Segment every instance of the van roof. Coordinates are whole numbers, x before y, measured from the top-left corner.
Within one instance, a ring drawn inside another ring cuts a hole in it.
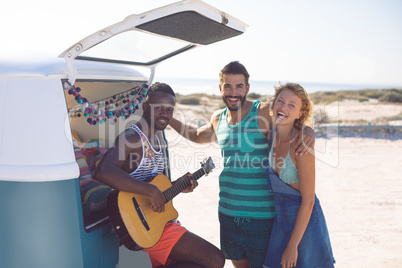
[[[78,74],[76,79],[83,80],[103,80],[101,81],[109,80],[116,81],[114,80],[142,81],[147,82],[147,77],[132,66],[126,65],[89,62],[81,62],[81,61],[74,64]],[[55,59],[54,61],[50,62],[37,63],[7,62],[0,63],[0,79],[5,78],[29,78],[38,77],[36,78],[45,77],[59,77],[62,79],[67,79],[69,74],[68,67],[63,59]]]

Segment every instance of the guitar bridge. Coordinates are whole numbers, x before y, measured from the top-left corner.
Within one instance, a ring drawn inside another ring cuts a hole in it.
[[[136,210],[139,217],[142,223],[148,232],[150,229],[150,228],[143,213],[141,208],[135,198],[134,196],[132,199],[135,209]]]

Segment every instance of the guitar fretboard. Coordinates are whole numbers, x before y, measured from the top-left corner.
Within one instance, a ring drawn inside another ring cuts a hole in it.
[[[163,192],[164,195],[166,199],[166,202],[169,202],[171,200],[185,189],[189,187],[191,184],[190,180],[197,180],[205,174],[204,168],[200,168],[200,169],[193,173],[193,175],[189,177],[187,177],[181,181],[176,183],[172,186]]]

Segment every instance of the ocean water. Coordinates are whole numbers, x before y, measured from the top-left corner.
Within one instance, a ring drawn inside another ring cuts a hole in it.
[[[169,84],[173,89],[177,93],[184,95],[203,93],[210,95],[220,95],[219,90],[219,79],[214,79],[182,78],[184,79],[176,78],[158,78],[153,82],[163,82]],[[320,91],[328,91],[351,90],[373,89],[388,88],[383,86],[373,85],[332,84],[318,83],[300,82],[300,85],[303,86],[308,93],[312,93]],[[250,93],[256,93],[270,96],[274,94],[274,87],[280,84],[276,81],[250,80]],[[291,82],[290,80],[285,82]]]

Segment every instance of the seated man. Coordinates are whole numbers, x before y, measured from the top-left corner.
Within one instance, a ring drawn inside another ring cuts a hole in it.
[[[155,83],[149,90],[143,106],[144,113],[138,122],[118,135],[114,145],[104,156],[98,166],[95,178],[117,190],[144,195],[149,199],[153,212],[163,212],[166,200],[161,191],[154,185],[148,183],[157,175],[163,173],[165,161],[162,150],[156,131],[165,129],[172,117],[175,103],[175,94],[169,85],[161,83]],[[175,220],[166,225],[161,238],[155,246],[143,250],[149,254],[153,267],[163,266],[172,267],[209,267],[224,267],[225,258],[221,251],[212,244],[190,232]],[[191,181],[191,186],[182,192],[191,192],[197,185],[196,181]],[[185,178],[187,174],[173,183]]]

